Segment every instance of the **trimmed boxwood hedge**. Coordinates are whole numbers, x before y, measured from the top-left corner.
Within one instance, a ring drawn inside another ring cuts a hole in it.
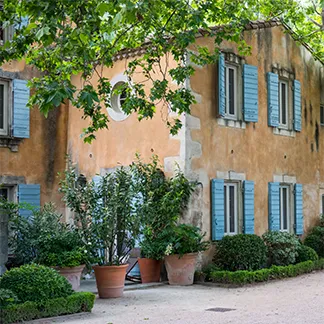
[[[6,324],[43,318],[77,313],[84,312],[91,312],[94,304],[95,295],[89,292],[78,292],[68,296],[54,299],[50,299],[42,302],[36,302],[28,301],[22,304],[13,304],[1,310],[0,311],[0,324]]]
[[[266,281],[274,279],[280,279],[290,277],[294,277],[303,274],[311,272],[314,270],[320,270],[324,269],[324,259],[320,259],[316,261],[308,261],[299,263],[294,265],[282,266],[271,266],[273,267],[254,271],[233,271],[235,272],[227,271],[212,271],[210,274],[210,279],[212,282],[225,284],[240,285]]]

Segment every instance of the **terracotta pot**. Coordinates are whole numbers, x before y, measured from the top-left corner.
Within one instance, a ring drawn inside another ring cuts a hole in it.
[[[142,283],[158,282],[160,281],[160,277],[161,265],[162,261],[160,260],[156,260],[148,258],[138,258],[138,262],[140,270],[141,278]]]
[[[95,273],[96,281],[98,292],[99,298],[113,298],[122,297],[125,283],[126,271],[128,264],[124,265],[116,266],[94,266],[93,268]]]
[[[183,255],[180,259],[178,255],[170,255],[165,257],[165,264],[168,276],[169,284],[172,285],[179,285],[183,286],[187,285],[191,285],[193,284],[196,260],[198,253],[191,253]]]
[[[82,272],[85,266],[86,265],[79,265],[81,266],[71,267],[62,267],[64,268],[57,267],[53,268],[56,269],[60,274],[61,275],[67,279],[72,286],[72,289],[76,291],[77,290],[79,289],[80,285],[80,281]]]

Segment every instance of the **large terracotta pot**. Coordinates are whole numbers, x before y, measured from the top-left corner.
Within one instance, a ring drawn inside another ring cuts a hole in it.
[[[76,291],[77,290],[79,289],[80,285],[80,281],[82,272],[85,266],[86,265],[79,265],[81,266],[71,267],[67,267],[59,268],[57,267],[55,268],[60,274],[61,275],[67,279],[72,286],[72,289]]]
[[[198,253],[190,253],[183,255],[180,259],[178,255],[170,255],[165,257],[165,264],[168,276],[169,284],[172,285],[179,285],[184,286],[193,284],[194,276],[196,261]]]
[[[122,297],[125,283],[126,271],[128,264],[124,265],[116,266],[94,266],[93,268],[95,273],[96,281],[98,292],[99,298],[113,298]]]
[[[161,265],[162,261],[160,260],[156,260],[148,258],[138,258],[138,262],[140,270],[142,284],[143,283],[159,282],[160,280]]]

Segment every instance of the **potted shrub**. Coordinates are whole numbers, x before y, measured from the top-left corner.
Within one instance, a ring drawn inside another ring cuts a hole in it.
[[[96,181],[78,183],[78,178],[75,170],[70,166],[65,173],[65,178],[61,183],[61,191],[64,195],[64,199],[71,210],[75,212],[74,220],[80,231],[84,240],[87,244],[87,251],[90,259],[95,264],[93,267],[96,279],[99,297],[104,298],[120,297],[123,293],[129,253],[134,246],[135,240],[138,238],[140,226],[140,220],[136,211],[138,203],[136,188],[133,183],[133,179],[131,170],[122,167],[113,172],[102,177],[98,177]]]
[[[87,256],[85,252],[84,244],[80,238],[77,232],[70,227],[62,224],[62,231],[53,235],[49,235],[44,237],[40,237],[38,246],[39,248],[38,257],[36,258],[36,262],[43,265],[54,268],[56,270],[69,281],[72,286],[73,290],[77,290],[80,286],[80,282],[81,276],[87,262]]]
[[[204,251],[208,248],[209,242],[203,240],[205,234],[201,234],[200,229],[192,225],[180,224],[165,232],[165,234],[169,241],[165,253],[165,264],[168,276],[169,284],[172,285],[189,285],[193,284],[196,261],[199,252]]]
[[[142,283],[155,282],[160,281],[160,274],[162,259],[164,255],[166,244],[165,238],[162,234],[165,230],[176,224],[182,212],[186,207],[195,184],[190,183],[179,169],[172,178],[166,178],[161,168],[157,155],[153,155],[149,163],[143,163],[137,153],[136,160],[131,167],[135,182],[140,193],[141,201],[138,212],[141,214],[143,226],[142,237],[140,244],[142,257],[138,259]]]

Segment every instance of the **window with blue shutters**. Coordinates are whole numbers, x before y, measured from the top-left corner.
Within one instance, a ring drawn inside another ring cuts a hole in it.
[[[258,70],[257,66],[242,64],[241,58],[232,53],[222,53],[219,58],[218,71],[218,115],[226,120],[253,122],[258,122]]]
[[[0,80],[0,135],[5,136],[11,135],[10,134],[10,121],[11,111],[10,107],[11,107],[9,100],[9,82]]]
[[[225,235],[233,235],[241,233],[252,234],[254,233],[254,181],[225,181],[222,179],[213,179],[211,184],[212,212],[212,240],[220,240]]]
[[[13,136],[19,138],[29,138],[30,132],[30,110],[27,105],[29,98],[30,94],[30,90],[27,86],[27,80],[14,79],[13,82]]]
[[[40,185],[38,184],[22,184],[18,185],[18,201],[20,204],[22,203],[26,204],[27,208],[20,208],[19,213],[21,216],[28,217],[32,215],[32,210],[30,210],[34,208],[38,209],[40,206]]]

